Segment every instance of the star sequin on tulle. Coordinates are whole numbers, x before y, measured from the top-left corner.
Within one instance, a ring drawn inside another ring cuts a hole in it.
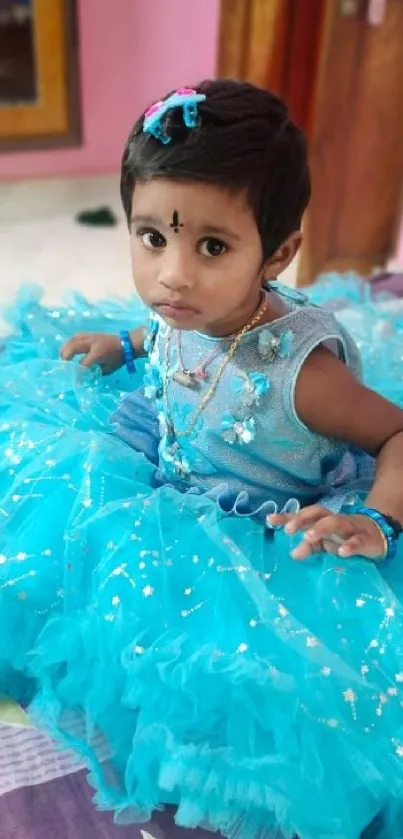
[[[232,445],[236,443],[241,444],[249,444],[255,439],[255,423],[253,418],[239,419],[229,413],[225,413],[222,418],[219,430],[225,441]]]
[[[347,689],[343,694],[344,700],[348,703],[353,703],[355,702],[357,698],[355,692],[351,689]]]
[[[403,758],[403,743],[400,741],[394,738],[392,738],[391,742],[395,748],[395,752],[398,757]]]
[[[306,640],[306,646],[309,648],[314,648],[320,645],[320,642],[316,637],[312,636],[308,636]]]
[[[294,337],[291,330],[287,330],[277,337],[268,329],[264,329],[259,333],[258,344],[258,353],[261,358],[270,362],[274,361],[277,357],[282,358],[290,357],[292,350]]]
[[[233,389],[236,394],[240,396],[244,406],[249,407],[253,405],[259,405],[260,398],[268,393],[270,388],[270,381],[266,376],[259,372],[252,372],[248,374],[243,374],[235,377],[233,381]]]

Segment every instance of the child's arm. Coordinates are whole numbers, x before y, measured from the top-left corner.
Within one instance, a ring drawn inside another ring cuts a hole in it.
[[[103,373],[108,374],[114,372],[123,365],[123,353],[119,335],[102,333],[80,333],[67,341],[62,348],[60,355],[63,360],[71,360],[78,355],[82,355],[81,364],[86,367],[100,366]],[[130,331],[130,340],[137,358],[145,356],[144,344],[145,326]]]
[[[327,437],[346,441],[376,457],[376,479],[365,504],[403,523],[403,411],[357,381],[346,366],[325,349],[319,348],[312,353],[303,366],[296,385],[295,404],[297,413],[302,422],[313,431]],[[270,517],[270,524],[285,525],[288,532],[305,531],[305,542],[295,550],[293,557],[303,559],[310,555],[315,545],[335,534],[344,539],[338,553],[344,557],[359,554],[372,558],[378,557],[382,551],[383,544],[379,530],[370,518],[357,515],[335,515],[319,505],[303,509],[297,516],[280,516]]]

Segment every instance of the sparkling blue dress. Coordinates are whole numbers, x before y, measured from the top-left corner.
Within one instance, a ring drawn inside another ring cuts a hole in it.
[[[359,558],[345,561],[327,554],[301,564],[289,559],[294,540],[264,526],[266,513],[320,502],[337,511],[351,491],[365,495],[374,478],[374,461],[348,445],[313,434],[299,421],[294,404],[295,383],[304,360],[316,346],[325,345],[368,383],[402,406],[403,318],[398,309],[378,306],[358,283],[334,278],[321,283],[305,297],[274,283],[266,290],[283,302],[283,317],[246,335],[224,371],[214,394],[199,417],[196,412],[227,352],[226,342],[189,332],[181,338],[153,317],[147,338],[148,358],[132,379],[123,371],[109,378],[57,359],[62,342],[77,331],[116,331],[143,322],[145,314],[134,301],[93,305],[76,295],[63,308],[45,308],[36,290],[26,289],[5,316],[12,327],[0,354],[0,691],[29,704],[31,716],[63,746],[73,748],[88,766],[97,806],[114,810],[117,822],[147,822],[152,811],[173,803],[178,823],[191,828],[201,825],[232,839],[395,839],[403,836],[403,550],[392,565],[383,569]],[[205,364],[205,373],[191,389],[183,386],[174,375],[183,368],[193,370]]]

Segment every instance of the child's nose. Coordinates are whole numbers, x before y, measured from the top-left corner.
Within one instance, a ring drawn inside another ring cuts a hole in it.
[[[160,284],[166,288],[177,291],[183,288],[188,289],[193,288],[195,281],[194,273],[191,261],[179,253],[174,254],[176,255],[171,255],[169,260],[165,261],[163,265],[161,265],[158,278]]]

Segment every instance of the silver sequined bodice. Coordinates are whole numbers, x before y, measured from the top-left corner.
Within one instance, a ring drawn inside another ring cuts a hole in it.
[[[360,377],[360,359],[355,344],[334,316],[309,303],[304,296],[275,283],[270,293],[280,294],[285,314],[269,324],[258,327],[246,334],[219,381],[216,391],[189,435],[171,438],[161,387],[164,376],[168,377],[167,390],[171,414],[176,432],[186,431],[228,348],[228,342],[193,332],[185,332],[181,334],[183,364],[189,370],[195,369],[218,351],[207,370],[208,378],[189,389],[175,381],[173,374],[181,368],[176,333],[171,334],[168,369],[166,365],[168,328],[163,321],[153,318],[153,334],[145,381],[145,394],[156,407],[160,419],[159,473],[162,480],[180,483],[188,487],[201,487],[210,491],[223,486],[231,503],[238,497],[239,505],[255,511],[270,498],[282,509],[290,498],[295,498],[303,505],[314,502],[329,491],[329,475],[334,474],[348,449],[347,444],[312,433],[297,417],[294,401],[295,386],[302,364],[316,346],[325,345],[347,364],[356,376]]]

